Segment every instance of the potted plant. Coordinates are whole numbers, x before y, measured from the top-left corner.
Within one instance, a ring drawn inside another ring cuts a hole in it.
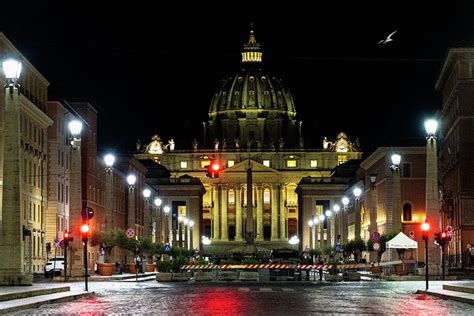
[[[103,276],[111,276],[113,273],[115,264],[107,261],[111,258],[112,249],[118,246],[119,238],[119,234],[126,234],[122,231],[118,230],[111,230],[113,231],[99,232],[94,232],[91,237],[90,241],[92,246],[100,246],[104,248],[104,262],[98,262],[97,265],[98,269],[98,273]]]
[[[171,265],[171,261],[159,261],[157,264],[157,268],[158,272],[156,275],[156,280],[159,282],[168,282],[172,281]]]

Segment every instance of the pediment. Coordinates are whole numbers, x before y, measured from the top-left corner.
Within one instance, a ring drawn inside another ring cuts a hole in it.
[[[220,173],[248,172],[247,171],[249,164],[249,160],[246,160],[239,163],[238,163],[231,167],[225,169]],[[253,160],[250,160],[251,168],[253,172],[265,172],[278,173],[278,171],[272,168],[265,166],[262,164]]]

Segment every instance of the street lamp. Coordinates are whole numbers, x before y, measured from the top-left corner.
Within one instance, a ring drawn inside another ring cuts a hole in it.
[[[168,243],[169,243],[169,220],[168,216],[170,212],[170,206],[166,205],[163,209],[165,216],[165,242]]]
[[[162,200],[161,199],[157,197],[157,198],[154,199],[154,203],[156,207],[160,207],[162,203]]]
[[[3,62],[3,69],[5,77],[7,80],[7,87],[9,87],[10,97],[12,100],[13,98],[13,92],[15,87],[18,88],[17,85],[17,81],[19,78],[21,73],[22,67],[22,66],[21,62],[11,58],[4,61]]]
[[[195,224],[193,220],[189,220],[188,223],[189,228],[190,230],[189,241],[190,247],[188,247],[192,250],[194,250],[193,243],[193,230],[194,224]]]
[[[298,237],[295,235],[291,237],[288,242],[289,242],[290,245],[295,246],[296,249],[296,245],[298,245],[300,241]]]
[[[134,186],[136,182],[136,176],[132,174],[131,174],[129,175],[128,175],[126,179],[129,186],[129,189],[132,190],[133,190]]]
[[[353,194],[356,200],[358,200],[358,199],[360,196],[362,192],[362,191],[359,187],[355,187],[353,190]]]
[[[115,160],[115,156],[112,154],[106,154],[103,159],[106,166],[105,171],[106,169],[106,173],[110,173],[114,164]]]
[[[145,199],[145,201],[148,201],[150,196],[151,196],[151,190],[147,188],[145,188],[142,193],[143,193],[143,195]]]
[[[348,197],[344,196],[343,196],[341,200],[342,204],[343,204],[343,208],[346,209],[350,201]]]
[[[391,164],[390,168],[393,172],[397,172],[399,171],[399,167],[401,160],[401,155],[395,153],[391,155],[391,159],[392,165]]]
[[[83,125],[81,121],[76,119],[69,122],[68,126],[72,139],[70,143],[71,144],[73,149],[75,149],[80,148],[81,140],[81,133]]]
[[[189,221],[190,220],[186,217],[183,218],[184,234],[184,241],[185,249],[188,249],[188,228],[187,226]]]
[[[424,122],[427,143],[426,144],[426,177],[425,186],[426,190],[425,195],[426,218],[436,231],[441,228],[440,222],[439,201],[437,155],[437,148],[436,135],[439,125],[437,120],[433,119],[429,119]],[[439,248],[433,243],[429,244],[430,262],[432,268],[432,272],[436,271],[439,275],[440,263],[440,257]]]
[[[371,185],[371,189],[374,189],[375,187],[376,182],[377,178],[377,174],[370,174],[369,176],[369,180]]]
[[[310,249],[313,249],[313,230],[314,222],[311,218],[309,221],[308,219],[309,233],[309,245]]]

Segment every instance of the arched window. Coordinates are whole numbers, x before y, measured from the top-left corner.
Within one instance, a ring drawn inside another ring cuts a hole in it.
[[[403,220],[406,221],[411,221],[412,219],[412,209],[411,204],[407,203],[406,202],[403,206]]]

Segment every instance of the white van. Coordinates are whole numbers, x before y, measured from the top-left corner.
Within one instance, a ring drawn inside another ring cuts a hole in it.
[[[57,257],[49,259],[44,268],[45,277],[51,277],[53,274],[53,268],[55,272],[54,275],[61,275],[61,271],[64,271],[64,257],[62,256],[57,256]]]

